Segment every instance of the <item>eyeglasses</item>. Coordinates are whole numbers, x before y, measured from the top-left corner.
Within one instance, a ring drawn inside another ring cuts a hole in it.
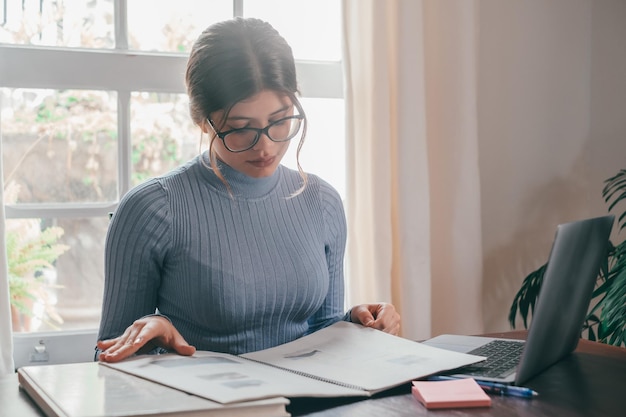
[[[249,127],[234,129],[223,132],[219,132],[216,128],[212,120],[207,119],[213,128],[217,135],[222,141],[226,149],[233,153],[243,152],[252,148],[258,143],[262,134],[265,134],[268,138],[274,142],[285,142],[290,140],[298,134],[301,128],[302,122],[305,117],[302,115],[294,115],[274,121],[262,129]]]

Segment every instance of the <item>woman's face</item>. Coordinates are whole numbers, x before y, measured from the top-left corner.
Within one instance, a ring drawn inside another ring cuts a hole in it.
[[[255,95],[234,105],[224,121],[224,111],[215,112],[209,116],[218,130],[224,132],[234,129],[248,127],[262,129],[271,123],[294,114],[294,106],[289,97],[270,90],[264,90]],[[271,176],[280,163],[289,146],[289,142],[275,142],[269,139],[265,134],[261,134],[259,140],[251,149],[241,152],[234,153],[225,148],[223,141],[217,137],[213,142],[213,148],[219,159],[234,169],[251,177],[257,178]],[[212,127],[206,122],[204,128],[205,132],[213,134]]]

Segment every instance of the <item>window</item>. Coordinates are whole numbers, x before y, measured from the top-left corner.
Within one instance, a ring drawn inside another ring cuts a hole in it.
[[[199,1],[183,0],[91,0],[4,0],[0,9],[0,134],[2,142],[7,233],[15,332],[95,329],[98,325],[102,293],[104,243],[109,214],[130,188],[151,176],[162,174],[197,154],[200,134],[188,115],[183,76],[188,52],[194,39],[208,24],[237,15],[260,17],[271,22],[292,45],[296,58],[302,101],[311,125],[301,158],[303,168],[328,180],[345,196],[344,163],[344,118],[340,42],[340,2],[333,0],[225,0]],[[295,168],[295,145],[283,163]]]

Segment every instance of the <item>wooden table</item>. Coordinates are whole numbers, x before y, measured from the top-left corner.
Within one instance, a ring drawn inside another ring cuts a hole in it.
[[[529,381],[526,385],[540,393],[539,397],[529,400],[512,397],[492,397],[492,407],[479,409],[427,410],[411,396],[409,384],[402,386],[370,399],[293,399],[289,409],[293,416],[330,417],[434,416],[442,417],[451,416],[496,416],[500,417],[517,416],[540,417],[544,416],[573,417],[626,417],[626,349],[588,341],[581,340],[575,352]],[[19,389],[16,376],[0,379],[0,417],[34,417],[43,415],[26,394]],[[509,332],[488,335],[499,337],[524,339],[526,332]]]
[[[544,416],[573,417],[626,417],[626,349],[581,339],[576,351],[531,380],[525,385],[539,392],[539,396],[531,400],[521,398],[492,396],[492,408],[437,410],[427,410],[411,396],[409,384],[372,398],[359,400],[351,399],[294,399],[289,409],[293,416],[330,417],[431,416],[496,416],[500,417],[517,416],[540,417]],[[489,336],[519,339],[525,339],[526,331],[516,331],[503,333],[489,334]]]

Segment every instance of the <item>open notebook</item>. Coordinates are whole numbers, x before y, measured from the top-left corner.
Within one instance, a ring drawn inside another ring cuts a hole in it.
[[[558,225],[555,237],[544,276],[541,290],[533,315],[526,342],[522,341],[462,335],[441,335],[423,342],[430,346],[488,357],[483,362],[456,370],[454,375],[471,377],[475,379],[520,385],[570,353],[576,348],[602,261],[607,258],[608,242],[614,219],[611,215]]]
[[[166,385],[202,397],[225,404],[281,396],[290,398],[303,397],[329,397],[368,396],[438,372],[454,369],[483,360],[483,357],[438,349],[356,324],[342,321],[290,342],[263,350],[237,355],[197,350],[193,356],[179,356],[174,354],[154,355],[142,355],[116,363],[100,363],[104,367],[109,367]]]
[[[18,368],[18,379],[21,387],[33,400],[47,417],[216,417],[270,417],[289,416],[286,407],[289,401],[282,397],[224,405],[159,384],[102,366],[95,362],[82,362],[78,363],[32,366]],[[0,415],[5,416],[2,403],[0,401]]]

